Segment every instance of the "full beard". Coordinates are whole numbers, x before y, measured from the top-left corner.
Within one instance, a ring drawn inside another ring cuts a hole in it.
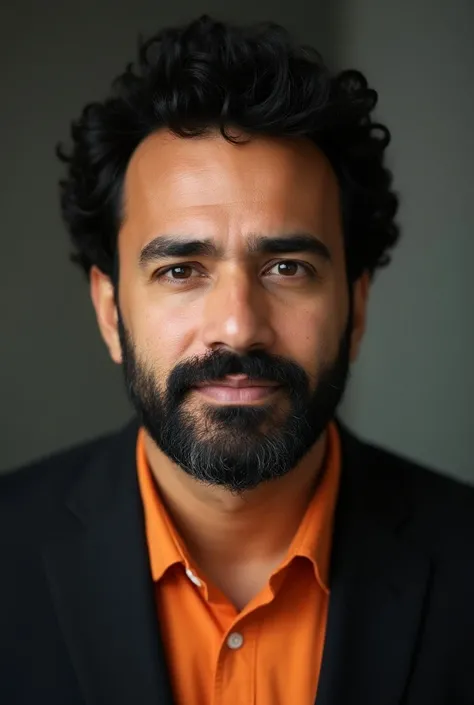
[[[345,391],[349,375],[351,315],[341,340],[336,357],[322,368],[313,384],[303,368],[288,359],[258,351],[241,356],[227,351],[218,351],[201,358],[193,358],[177,365],[170,374],[164,390],[159,389],[152,367],[138,359],[133,342],[125,328],[119,311],[118,320],[125,380],[129,397],[141,423],[157,446],[186,473],[205,485],[222,487],[234,494],[239,494],[285,475],[298,464],[320,437],[333,417]],[[204,381],[212,382],[238,372],[251,378],[270,381],[280,385],[280,389],[267,403],[259,405],[221,405],[197,403],[192,387]]]

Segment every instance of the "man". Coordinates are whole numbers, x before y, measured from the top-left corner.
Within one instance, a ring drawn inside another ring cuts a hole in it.
[[[109,99],[87,106],[72,129],[72,151],[58,150],[68,169],[61,186],[62,211],[74,244],[74,259],[87,274],[99,328],[113,361],[121,365],[137,417],[123,430],[5,475],[0,484],[1,559],[0,608],[1,620],[0,701],[6,705],[130,705],[251,705],[466,705],[474,703],[474,492],[469,488],[356,439],[335,417],[364,333],[370,282],[398,239],[397,202],[383,158],[390,132],[370,119],[378,97],[358,71],[331,76],[317,53],[294,46],[282,28],[272,25],[243,29],[202,18],[184,27],[162,31],[141,48],[138,65],[119,76]]]

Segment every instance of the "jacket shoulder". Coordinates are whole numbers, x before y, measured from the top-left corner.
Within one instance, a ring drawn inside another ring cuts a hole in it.
[[[462,551],[471,550],[474,539],[474,487],[438,470],[429,467],[378,445],[359,440],[352,436],[352,441],[358,448],[358,455],[368,492],[372,493],[374,499],[382,497],[385,505],[402,500],[409,512],[411,519],[411,531],[424,543],[443,550],[447,549],[456,553],[458,548]]]
[[[400,474],[406,485],[410,486],[412,495],[416,499],[430,500],[435,503],[440,502],[444,503],[451,502],[465,504],[469,506],[474,506],[474,487],[448,474],[420,463],[376,445],[369,445],[375,465],[381,463],[390,472]]]
[[[61,502],[76,479],[84,468],[113,441],[115,433],[109,433],[53,453],[0,475],[0,521],[5,525],[26,521],[30,527],[43,516],[47,517],[50,511]]]

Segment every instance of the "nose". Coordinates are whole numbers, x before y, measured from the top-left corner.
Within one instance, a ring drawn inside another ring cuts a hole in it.
[[[207,349],[225,348],[240,354],[257,349],[269,349],[274,342],[275,337],[270,318],[270,309],[268,299],[268,295],[258,281],[253,279],[250,274],[240,271],[234,271],[217,283],[207,296],[202,331],[203,343]]]

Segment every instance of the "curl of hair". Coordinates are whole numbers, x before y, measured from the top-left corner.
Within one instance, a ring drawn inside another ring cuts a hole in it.
[[[228,129],[235,126],[249,135],[309,138],[327,155],[338,178],[340,188],[348,278],[352,282],[367,270],[372,277],[376,269],[389,263],[391,249],[399,238],[399,229],[395,221],[399,199],[391,189],[392,175],[384,165],[384,152],[391,138],[387,127],[370,119],[379,97],[359,71],[348,70],[332,76],[318,53],[309,46],[296,46],[283,28],[275,23],[263,23],[249,27],[237,27],[203,16],[186,26],[165,29],[139,45],[138,60],[114,80],[110,97],[103,101],[88,104],[71,127],[72,147],[69,153],[59,144],[56,153],[66,165],[66,175],[60,182],[61,211],[73,244],[72,260],[88,274],[93,264],[113,278],[118,234],[121,221],[121,201],[123,182],[129,160],[140,142],[157,129],[166,128],[180,136],[191,138],[218,129],[228,141],[236,141]]]

